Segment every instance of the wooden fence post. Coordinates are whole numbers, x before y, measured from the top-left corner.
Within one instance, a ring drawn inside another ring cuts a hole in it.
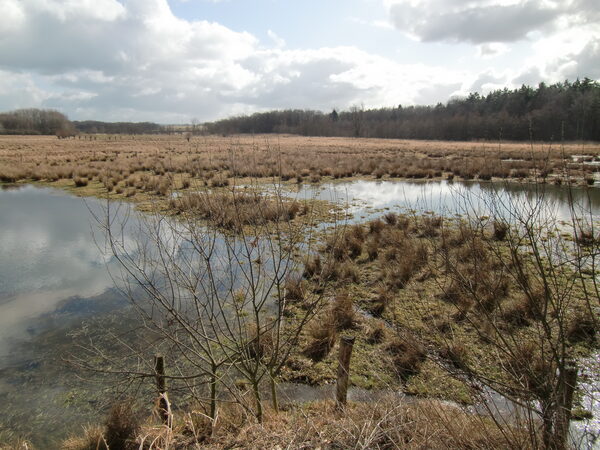
[[[166,396],[166,383],[164,367],[164,356],[155,356],[154,361],[155,364],[156,382],[159,394],[159,408],[158,412],[160,417],[164,424],[168,424],[169,416],[169,408]]]
[[[336,406],[341,409],[346,405],[347,399],[348,380],[349,376],[350,362],[353,346],[355,339],[354,337],[343,336],[340,340],[338,363],[336,390]]]

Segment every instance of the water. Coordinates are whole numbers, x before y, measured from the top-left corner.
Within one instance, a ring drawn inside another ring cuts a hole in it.
[[[592,211],[595,217],[600,213],[600,189],[595,187],[574,187],[569,190],[565,186],[506,183],[430,181],[360,181],[325,183],[321,185],[302,184],[287,191],[286,195],[300,199],[312,199],[331,201],[342,206],[351,217],[351,221],[362,221],[378,217],[388,209],[396,212],[427,211],[442,215],[467,214],[475,212],[479,215],[489,215],[493,213],[508,214],[516,209],[528,210],[541,198],[548,214],[553,216],[558,220],[570,221],[571,215],[569,199],[571,195],[578,212]]]
[[[72,351],[74,342],[66,333],[84,321],[125,311],[128,303],[115,287],[107,268],[115,268],[116,261],[104,255],[93,238],[91,212],[102,213],[102,202],[93,199],[83,200],[55,190],[27,186],[19,189],[0,190],[0,402],[6,410],[0,417],[0,435],[9,431],[31,437],[40,448],[46,448],[68,430],[77,432],[79,426],[95,418],[94,395],[90,393],[86,409],[72,405],[73,392],[79,389],[70,369],[62,361]]]
[[[91,387],[78,381],[61,360],[69,354],[76,342],[68,334],[82,326],[121,329],[133,326],[135,316],[128,308],[128,303],[115,286],[109,271],[116,273],[119,266],[113,257],[108,257],[95,240],[97,225],[92,218],[92,213],[104,216],[103,201],[78,198],[56,190],[26,186],[18,189],[0,190],[0,402],[9,413],[0,415],[0,440],[3,430],[18,430],[41,448],[51,447],[68,432],[77,432],[84,423],[97,421],[106,412],[100,408],[104,387]],[[356,222],[380,216],[384,211],[406,212],[415,209],[443,214],[464,213],[474,209],[482,215],[499,206],[488,202],[490,192],[494,192],[509,205],[520,207],[536,197],[535,186],[517,184],[465,183],[438,181],[418,182],[355,181],[300,186],[287,194],[301,198],[332,200],[343,206]],[[559,220],[569,220],[568,193],[564,187],[544,185],[544,200]],[[594,216],[600,212],[600,188],[574,188],[571,193],[581,208],[590,208]],[[301,385],[284,387],[284,397],[301,400],[318,399],[331,394],[331,387],[313,388]],[[579,423],[579,429],[598,432],[598,402],[589,405],[597,415],[592,421]],[[353,389],[351,396],[359,401],[369,401],[374,394]],[[124,237],[133,241],[136,218],[132,216]],[[597,395],[598,383],[594,380],[587,387]]]

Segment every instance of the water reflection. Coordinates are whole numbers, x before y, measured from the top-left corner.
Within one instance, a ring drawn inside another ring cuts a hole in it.
[[[6,358],[14,349],[17,342],[31,335],[35,322],[44,316],[54,312],[57,307],[72,297],[85,298],[101,294],[115,285],[105,267],[107,261],[93,239],[90,221],[90,210],[100,212],[100,202],[93,200],[86,201],[51,190],[27,186],[17,190],[0,190],[0,354]]]
[[[347,211],[354,216],[354,220],[367,219],[380,215],[383,209],[432,211],[438,214],[464,214],[474,212],[481,214],[489,214],[499,211],[506,214],[517,208],[530,208],[539,201],[543,202],[549,213],[560,220],[569,220],[571,216],[570,205],[571,197],[578,212],[593,211],[596,215],[600,209],[600,188],[575,187],[568,189],[564,186],[509,183],[429,181],[360,181],[328,183],[319,186],[311,185],[300,185],[292,195],[302,199],[312,198],[330,201],[346,206]]]

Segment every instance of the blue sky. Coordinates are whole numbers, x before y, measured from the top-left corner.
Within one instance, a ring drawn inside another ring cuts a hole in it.
[[[193,119],[207,121],[238,114],[282,108],[343,109],[355,105],[374,107],[413,104],[433,104],[474,91],[485,93],[493,89],[587,77],[600,80],[600,15],[595,0],[255,0],[0,0],[0,111],[26,107],[58,108],[72,119],[155,121],[163,123],[186,123]]]

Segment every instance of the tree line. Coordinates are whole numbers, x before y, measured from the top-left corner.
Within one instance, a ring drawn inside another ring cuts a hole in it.
[[[472,93],[464,98],[453,98],[445,104],[439,103],[434,106],[397,106],[389,108],[367,109],[355,106],[346,111],[333,111],[329,114],[311,110],[292,110],[272,111],[243,116],[239,116],[205,124],[205,130],[212,134],[255,133],[286,133],[316,136],[341,136],[449,140],[496,139],[518,140],[589,140],[600,141],[600,83],[588,78],[574,82],[566,81],[548,85],[541,82],[537,87],[525,86],[512,90],[506,88],[493,91],[486,95]]]
[[[89,120],[87,121],[73,121],[73,124],[78,131],[82,133],[94,134],[98,133],[105,134],[157,134],[167,132],[166,127],[152,122],[105,122]]]
[[[68,133],[73,130],[73,126],[66,116],[58,111],[49,109],[40,109],[31,108],[27,109],[21,109],[4,113],[0,113],[0,134],[24,134],[47,135]]]
[[[137,123],[129,122],[75,121],[70,121],[66,115],[58,111],[50,109],[43,109],[29,108],[0,113],[0,134],[47,135],[56,135],[60,137],[66,137],[80,133],[93,134],[97,133],[110,134],[155,134],[173,131],[168,127],[150,122],[141,122]]]

